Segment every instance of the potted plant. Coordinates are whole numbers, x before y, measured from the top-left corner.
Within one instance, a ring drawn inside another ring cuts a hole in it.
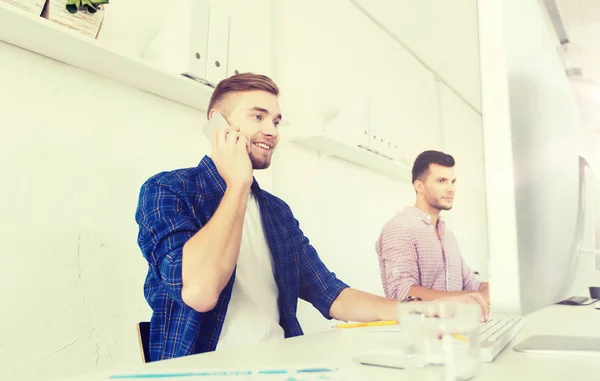
[[[109,4],[109,0],[67,0],[66,8],[69,13],[74,14],[78,12],[78,10],[83,9],[93,14],[100,10],[102,5]]]
[[[47,5],[42,15],[44,18],[61,25],[71,30],[92,38],[96,39],[101,27],[104,16],[104,4],[108,4],[110,0],[47,0]]]

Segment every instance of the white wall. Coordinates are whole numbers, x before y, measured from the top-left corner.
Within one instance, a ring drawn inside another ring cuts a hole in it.
[[[515,202],[514,176],[512,162],[512,151],[511,116],[505,41],[505,27],[504,6],[502,2],[478,1],[478,8],[481,78],[484,164],[485,173],[489,258],[490,297],[493,302],[495,312],[520,314],[520,285],[518,279],[519,266]]]
[[[162,25],[166,22],[173,11],[175,7],[169,7],[165,9],[163,1],[158,0],[112,0],[109,7],[107,4],[101,32],[98,37],[98,41],[115,50],[129,56],[140,56],[144,47],[153,40],[161,30]],[[127,38],[123,38],[124,34],[127,34]]]
[[[467,261],[482,273],[487,274],[487,239],[482,154],[481,115],[462,99],[473,96],[467,92],[458,95],[444,83],[458,83],[458,88],[465,85],[454,77],[442,78],[422,64],[423,58],[415,58],[399,43],[405,30],[399,30],[390,35],[350,1],[340,0],[321,2],[315,0],[302,2],[276,2],[275,14],[274,72],[285,99],[283,114],[292,124],[284,135],[320,133],[326,120],[345,108],[349,99],[368,98],[370,106],[369,119],[371,128],[384,128],[398,139],[406,158],[411,164],[417,154],[426,149],[444,149],[455,156],[460,180],[456,207],[445,215],[457,235]],[[328,157],[284,140],[274,163],[274,191],[290,204],[304,231],[314,244],[325,263],[342,279],[355,288],[383,295],[376,252],[373,247],[383,225],[406,206],[414,205],[415,195],[411,184],[386,177],[335,158]],[[333,324],[326,321],[308,304],[302,304],[299,313],[304,330],[308,333],[323,330]],[[419,31],[438,19],[425,12],[417,12],[404,2],[404,17],[414,17],[413,24]],[[474,54],[467,55],[465,67],[477,66],[476,20],[470,20]],[[474,8],[474,2],[464,2],[465,7],[455,6],[456,18],[468,17]],[[395,14],[402,14],[402,6],[397,4],[392,7]],[[478,72],[474,71],[470,80],[478,82]],[[447,57],[458,67],[456,56]],[[453,48],[445,46],[444,53]]]
[[[135,322],[149,319],[150,313],[142,293],[146,264],[137,246],[137,227],[134,216],[140,186],[148,176],[163,170],[196,165],[208,147],[200,128],[205,117],[203,113],[143,92],[132,89],[0,42],[0,160],[3,177],[0,189],[0,240],[3,244],[0,259],[0,288],[3,292],[0,319],[0,379],[4,381],[44,379],[140,361]]]
[[[441,117],[443,150],[453,155],[457,163],[455,171],[457,176],[456,189],[456,197],[452,211],[444,213],[444,217],[452,231],[456,234],[460,249],[465,260],[473,271],[479,272],[481,280],[488,280],[489,275],[488,262],[488,234],[486,196],[483,143],[482,120],[481,115],[477,113],[444,84],[439,83],[439,93]]]
[[[467,103],[480,112],[481,103],[478,37],[477,1],[467,0],[451,1],[429,0],[396,0],[392,2],[388,0],[350,0],[358,4],[384,28],[392,33],[399,43],[416,54],[421,62],[425,65],[449,86]]]

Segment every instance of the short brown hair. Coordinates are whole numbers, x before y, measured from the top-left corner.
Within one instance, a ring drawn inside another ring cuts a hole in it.
[[[277,96],[279,95],[279,89],[272,79],[264,75],[249,73],[240,73],[220,81],[212,94],[207,111],[207,119],[209,116],[210,112],[216,104],[223,100],[229,93],[259,90],[265,91]]]
[[[454,167],[455,163],[455,159],[451,155],[438,151],[433,150],[425,151],[418,155],[413,165],[412,172],[412,181],[413,183],[428,171],[430,164],[437,164],[446,167]]]

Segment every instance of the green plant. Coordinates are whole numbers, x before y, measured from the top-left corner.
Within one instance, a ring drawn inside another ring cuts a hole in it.
[[[109,3],[109,0],[67,0],[66,8],[70,13],[74,14],[80,9],[84,9],[91,13],[95,13],[98,9],[99,10],[98,6]]]

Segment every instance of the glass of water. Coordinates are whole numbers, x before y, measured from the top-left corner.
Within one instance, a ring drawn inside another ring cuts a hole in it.
[[[397,310],[400,333],[399,338],[406,371],[414,374],[418,379],[429,380],[459,381],[469,380],[475,377],[478,371],[479,357],[479,336],[481,316],[481,310],[479,304],[472,304],[453,302],[412,302],[408,303],[400,303]]]

